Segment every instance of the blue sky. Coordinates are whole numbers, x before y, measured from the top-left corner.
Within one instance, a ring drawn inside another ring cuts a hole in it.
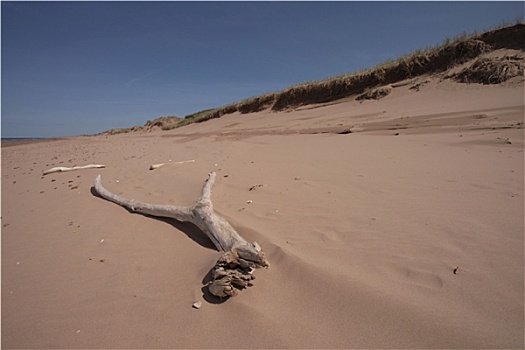
[[[15,2],[1,1],[1,87],[2,137],[38,137],[69,136],[97,133],[112,128],[144,125],[146,121],[162,116],[173,115],[181,117],[204,109],[217,107],[263,93],[277,91],[298,83],[325,78],[366,68],[420,48],[440,44],[445,37],[452,37],[462,32],[482,31],[505,22],[513,22],[524,15],[524,2],[210,2]]]

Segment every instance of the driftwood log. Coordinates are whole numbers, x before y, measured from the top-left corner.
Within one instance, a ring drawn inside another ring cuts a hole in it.
[[[212,281],[208,283],[208,290],[214,295],[220,297],[228,297],[235,296],[238,291],[252,285],[253,277],[252,272],[257,267],[270,267],[264,253],[256,242],[250,243],[240,236],[227,220],[215,213],[211,200],[211,190],[216,177],[216,172],[210,173],[202,191],[202,195],[193,206],[187,207],[168,205],[159,205],[143,203],[124,198],[105,189],[102,185],[100,174],[96,177],[94,187],[96,191],[101,197],[118,204],[134,212],[160,217],[173,218],[182,222],[191,222],[205,233],[219,251],[224,252],[211,271]]]

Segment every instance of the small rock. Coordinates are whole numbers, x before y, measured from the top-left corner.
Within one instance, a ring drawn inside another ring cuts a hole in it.
[[[193,308],[198,309],[202,306],[202,302],[200,301],[198,301],[192,304],[192,306]]]
[[[263,184],[259,184],[257,185],[251,186],[249,189],[249,191],[252,191],[260,187],[261,187],[265,186]]]
[[[254,202],[251,200],[247,200],[247,204],[248,203],[250,204]]]

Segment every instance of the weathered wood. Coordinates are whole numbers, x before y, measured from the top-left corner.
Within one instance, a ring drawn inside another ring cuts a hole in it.
[[[189,160],[185,161],[179,161],[175,162],[163,163],[154,164],[150,166],[149,170],[154,170],[166,165],[179,164],[188,163],[192,163],[196,161],[194,160]]]
[[[237,294],[237,290],[251,286],[253,268],[270,267],[264,253],[256,242],[250,243],[237,233],[227,220],[215,213],[211,200],[211,190],[216,178],[216,172],[211,172],[203,188],[201,196],[193,206],[185,207],[170,205],[160,205],[144,203],[124,198],[109,191],[102,186],[100,174],[96,177],[94,187],[97,193],[104,198],[122,206],[134,212],[160,217],[172,218],[185,222],[191,222],[202,230],[210,239],[218,250],[224,252],[212,270],[211,275],[213,279],[208,286],[209,291],[214,295],[221,297],[233,296]]]
[[[43,172],[43,175],[60,172],[66,172],[71,171],[84,169],[99,168],[105,168],[105,165],[90,164],[88,165],[83,166],[63,167],[55,167]]]

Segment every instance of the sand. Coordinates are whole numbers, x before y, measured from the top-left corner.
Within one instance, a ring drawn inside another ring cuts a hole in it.
[[[494,86],[455,83],[424,77],[394,88],[391,94],[379,100],[357,101],[353,98],[326,105],[305,106],[293,111],[275,113],[268,110],[246,115],[235,114],[169,131],[83,137],[2,148],[2,348],[524,348],[524,90],[522,78]],[[190,205],[197,199],[209,171],[218,172],[212,198],[215,207],[247,240],[260,242],[272,267],[256,270],[254,285],[228,301],[213,299],[203,292],[203,280],[220,254],[195,226],[134,214],[93,194],[93,178],[100,173],[106,188],[127,197],[151,203]],[[106,169],[91,169],[41,176],[50,167],[92,164],[106,164]],[[151,164],[196,160],[149,170]],[[197,300],[203,302],[199,310],[191,307]]]

